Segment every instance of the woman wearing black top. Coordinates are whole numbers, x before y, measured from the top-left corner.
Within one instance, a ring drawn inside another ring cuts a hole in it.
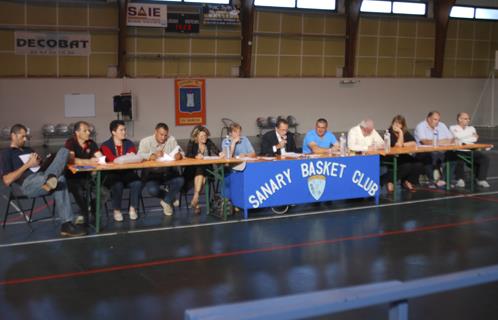
[[[398,157],[398,176],[402,183],[402,186],[410,191],[415,192],[414,184],[418,183],[419,176],[423,173],[423,165],[412,156],[408,154],[400,154]],[[391,137],[391,147],[414,147],[416,144],[414,137],[408,132],[405,118],[400,115],[396,115],[392,121],[389,130]],[[388,192],[392,192],[394,189],[392,178],[393,175],[392,168],[389,168],[388,172],[381,177],[381,184],[383,185],[387,183],[387,188]]]
[[[208,138],[210,135],[209,131],[206,127],[198,126],[193,129],[191,135],[191,139],[188,144],[186,153],[186,157],[190,158],[201,159],[207,156],[223,156],[223,155],[215,144]],[[192,185],[192,181],[194,188],[194,194],[190,204],[196,214],[200,214],[199,195],[205,183],[207,166],[188,166],[185,170],[184,174],[186,186],[188,190]]]

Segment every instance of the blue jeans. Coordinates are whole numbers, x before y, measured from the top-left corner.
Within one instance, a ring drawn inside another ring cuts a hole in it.
[[[139,177],[134,171],[128,170],[119,171],[106,173],[104,185],[111,189],[111,196],[112,208],[115,210],[120,210],[123,192],[125,186],[130,189],[130,206],[136,209],[140,208],[139,207],[139,199],[141,192],[142,188],[142,184]]]
[[[35,197],[47,195],[49,194],[41,186],[46,182],[48,175],[55,175],[58,180],[57,188],[52,192],[55,202],[55,209],[56,213],[63,223],[73,221],[74,215],[71,205],[71,200],[69,195],[65,176],[63,174],[69,158],[69,150],[65,148],[61,148],[57,153],[53,161],[47,169],[47,171],[34,173],[28,176],[24,181],[21,187],[23,194],[29,197]]]
[[[166,203],[171,204],[175,199],[176,194],[178,194],[184,183],[184,178],[180,176],[171,176],[165,175],[164,177],[151,179],[146,181],[145,187],[148,193],[152,196],[157,197],[163,199]],[[159,187],[163,185],[167,186],[168,190],[167,192]]]

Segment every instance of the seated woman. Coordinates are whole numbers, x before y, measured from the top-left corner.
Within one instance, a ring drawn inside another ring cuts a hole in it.
[[[130,199],[129,216],[132,221],[138,219],[137,210],[139,203],[139,198],[142,188],[141,180],[134,170],[113,170],[106,172],[104,179],[104,185],[111,190],[111,196],[113,211],[113,216],[115,221],[120,222],[124,220],[121,211],[121,205],[123,190],[125,186],[130,188]],[[125,123],[121,120],[113,120],[110,124],[111,138],[101,144],[101,151],[106,157],[106,162],[112,162],[119,157],[131,153],[136,153],[137,149],[131,140],[126,139],[126,128]]]
[[[186,157],[198,159],[202,159],[206,156],[223,156],[223,155],[212,141],[208,138],[210,135],[209,131],[206,127],[200,126],[196,126],[191,133],[191,139],[188,144],[186,153]],[[191,186],[193,180],[194,194],[190,205],[196,214],[200,214],[199,195],[205,183],[206,175],[206,166],[189,166],[185,168],[184,177],[188,190]]]
[[[408,154],[401,154],[398,158],[398,177],[401,181],[403,187],[410,191],[414,192],[415,189],[414,185],[418,183],[419,176],[423,173],[423,165],[412,156]],[[391,138],[391,147],[415,147],[416,143],[414,137],[408,132],[405,117],[398,115],[393,118],[389,131]],[[391,168],[389,168],[388,172],[381,176],[381,185],[387,184],[387,188],[388,192],[393,192],[394,186],[392,179],[393,173]]]

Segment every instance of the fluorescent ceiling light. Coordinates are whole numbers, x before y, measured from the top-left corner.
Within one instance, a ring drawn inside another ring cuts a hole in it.
[[[277,7],[281,7],[294,8],[295,6],[295,0],[255,0],[254,4],[257,6],[264,6]]]
[[[360,11],[365,12],[386,13],[391,13],[391,1],[382,1],[364,0],[361,6]]]
[[[450,17],[457,18],[470,18],[470,19],[474,18],[474,10],[476,10],[472,7],[453,6],[450,13]]]
[[[477,19],[481,19],[498,20],[498,9],[490,9],[480,8],[476,8],[475,17]]]
[[[398,14],[404,14],[421,15],[425,15],[426,13],[426,5],[425,3],[405,2],[393,2],[393,13]]]
[[[334,0],[297,0],[297,8],[312,9],[333,10],[335,9],[336,1]]]
[[[231,3],[229,1],[231,0],[184,0],[184,2],[195,3],[206,3],[223,4],[227,4]],[[170,1],[172,0],[167,0]]]

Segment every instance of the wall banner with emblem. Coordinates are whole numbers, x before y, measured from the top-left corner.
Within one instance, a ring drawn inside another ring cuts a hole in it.
[[[206,125],[206,113],[205,90],[205,79],[177,79],[175,82],[175,111],[176,125]]]
[[[90,34],[84,33],[69,33],[47,32],[33,32],[15,31],[15,55],[50,55],[73,56],[88,56],[91,52],[91,38]]]

